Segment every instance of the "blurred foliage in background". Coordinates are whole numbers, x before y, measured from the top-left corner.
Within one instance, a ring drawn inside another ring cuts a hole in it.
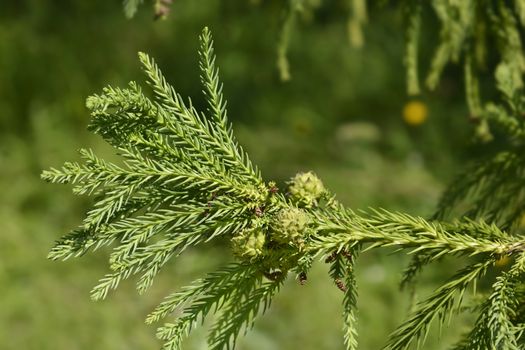
[[[130,80],[140,79],[137,51],[144,51],[154,56],[170,81],[184,95],[195,96],[195,104],[202,104],[196,61],[197,36],[205,25],[213,31],[218,60],[235,134],[265,175],[281,183],[298,171],[313,169],[342,202],[355,208],[385,207],[422,215],[431,214],[444,183],[454,175],[458,164],[480,149],[468,149],[471,134],[459,68],[449,67],[437,92],[421,96],[415,106],[406,96],[401,13],[392,7],[372,8],[370,24],[365,27],[365,46],[353,49],[347,36],[347,13],[344,1],[327,2],[314,12],[303,12],[292,30],[289,52],[292,80],[281,83],[275,64],[283,7],[281,1],[176,0],[167,19],[153,22],[153,10],[144,6],[131,21],[124,18],[121,1],[80,1],[4,0],[0,2],[0,308],[0,349],[156,349],[159,345],[152,329],[143,325],[143,318],[165,292],[192,279],[194,275],[229,259],[219,245],[210,248],[205,256],[196,252],[182,257],[176,266],[166,270],[147,296],[138,296],[131,283],[103,303],[91,303],[89,291],[106,269],[104,252],[65,264],[44,260],[52,242],[79,222],[88,203],[70,196],[69,189],[46,185],[38,178],[41,169],[60,165],[64,159],[75,159],[78,147],[92,147],[100,153],[107,147],[85,130],[89,118],[84,106],[84,98],[109,84],[120,87]],[[304,287],[290,281],[269,312],[239,346],[243,349],[337,349],[342,347],[340,305],[342,294],[322,271],[316,271]],[[362,349],[377,349],[407,312],[409,297],[398,292],[398,280],[406,258],[366,252],[359,262],[360,343]],[[430,291],[455,262],[445,261],[424,275],[420,283]],[[441,349],[458,328],[439,341],[433,336],[426,349]],[[206,347],[198,335],[191,337],[189,349]],[[430,57],[432,48],[422,43],[422,56]],[[413,114],[427,112],[424,117]]]

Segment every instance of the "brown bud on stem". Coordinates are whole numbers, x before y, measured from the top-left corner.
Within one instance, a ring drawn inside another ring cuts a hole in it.
[[[347,291],[347,287],[346,286],[341,279],[338,278],[334,280],[334,281],[336,285],[342,292],[346,292]]]
[[[305,284],[307,280],[307,276],[305,272],[301,272],[298,277],[299,277],[299,281],[300,285],[305,285]]]

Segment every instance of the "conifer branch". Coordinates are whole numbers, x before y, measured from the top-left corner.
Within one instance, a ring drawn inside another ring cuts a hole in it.
[[[422,5],[421,0],[407,0],[404,5],[405,31],[405,52],[404,61],[406,68],[407,91],[409,95],[416,95],[420,93],[418,66],[418,53],[421,19]]]
[[[468,348],[518,348],[525,322],[525,312],[519,308],[525,295],[520,289],[525,263],[525,238],[513,228],[521,215],[523,162],[519,147],[507,150],[476,166],[455,182],[444,196],[434,220],[383,210],[356,212],[339,204],[314,173],[300,173],[291,179],[286,190],[280,193],[275,183],[267,183],[234,138],[226,113],[226,105],[218,75],[210,32],[206,28],[202,34],[199,54],[203,91],[208,103],[207,111],[199,112],[169,85],[154,61],[145,54],[138,55],[154,93],[154,98],[147,97],[135,82],[125,89],[109,87],[86,101],[93,117],[89,128],[113,146],[122,158],[122,162],[108,162],[88,150],[81,150],[82,163],[70,162],[42,173],[42,179],[53,183],[72,184],[74,193],[95,196],[94,204],[81,225],[56,243],[48,257],[52,259],[65,259],[82,255],[101,246],[114,246],[109,258],[109,272],[92,291],[93,300],[103,299],[125,279],[137,275],[137,288],[140,293],[146,291],[162,268],[187,249],[218,238],[230,241],[233,255],[237,261],[168,296],[145,320],[149,324],[175,314],[175,320],[159,328],[157,336],[165,342],[164,349],[180,349],[183,340],[199,321],[215,313],[217,317],[207,339],[212,349],[233,348],[241,331],[250,329],[257,315],[265,311],[289,274],[295,273],[303,284],[316,257],[326,257],[334,283],[343,293],[344,342],[347,349],[357,349],[357,290],[355,280],[355,261],[360,251],[392,246],[415,257],[402,279],[406,286],[424,266],[448,255],[476,258],[417,306],[413,315],[392,334],[387,349],[405,349],[424,338],[433,320],[438,319],[440,324],[461,306],[463,295],[501,256],[515,260],[513,267],[496,278],[490,297],[478,308],[480,315],[471,333],[462,344],[469,344]],[[494,107],[513,118],[523,109],[511,68],[501,67],[498,82],[506,104]],[[443,217],[469,196],[474,197],[464,219],[444,222]],[[517,140],[522,136],[522,124],[503,121],[503,117],[490,117],[508,126],[505,130]],[[454,38],[448,54],[455,57],[464,39]],[[446,29],[455,34],[459,29],[452,22]]]
[[[493,263],[490,259],[485,261],[472,265],[460,271],[445,284],[435,291],[429,298],[418,305],[413,315],[393,333],[391,335],[388,344],[384,349],[408,349],[411,344],[418,338],[424,338],[428,332],[428,328],[432,321],[437,318],[441,324],[451,315],[457,295],[460,300],[467,287],[477,279],[484,275],[487,269]]]
[[[376,211],[370,216],[360,216],[352,211],[339,209],[336,213],[319,211],[315,213],[318,233],[310,246],[311,251],[325,253],[334,250],[348,249],[358,244],[371,243],[367,249],[393,246],[408,249],[413,253],[423,252],[431,254],[432,261],[446,254],[461,254],[472,256],[485,253],[492,254],[503,254],[521,249],[521,240],[512,237],[500,230],[494,225],[489,225],[482,222],[477,223],[470,221],[447,224],[435,222],[429,222],[422,218],[399,213],[392,213],[385,210]]]
[[[227,349],[235,347],[236,340],[243,327],[245,327],[245,332],[253,326],[254,319],[260,312],[261,307],[263,313],[270,307],[273,296],[278,292],[283,280],[265,282],[258,285],[254,285],[252,289],[246,288],[242,290],[238,288],[235,292],[229,299],[228,303],[223,309],[217,321],[213,326],[208,339],[210,349]]]

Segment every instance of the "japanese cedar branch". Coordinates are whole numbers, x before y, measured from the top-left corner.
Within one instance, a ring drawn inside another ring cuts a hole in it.
[[[383,210],[357,213],[339,204],[317,176],[311,172],[298,174],[289,181],[287,190],[281,192],[273,182],[264,182],[261,174],[235,139],[228,118],[209,30],[205,28],[200,38],[199,59],[203,89],[208,105],[206,111],[197,111],[190,100],[185,100],[170,86],[153,60],[142,52],[139,57],[153,94],[149,97],[134,81],[126,88],[106,87],[101,94],[89,97],[86,104],[92,116],[89,128],[113,146],[121,158],[121,162],[107,162],[88,150],[81,150],[82,163],[67,162],[61,168],[44,171],[41,178],[54,183],[73,184],[74,194],[94,196],[94,203],[80,227],[58,240],[49,254],[50,259],[66,259],[79,256],[103,246],[114,246],[109,258],[110,271],[91,292],[94,300],[102,299],[124,279],[137,275],[137,289],[142,293],[149,287],[160,269],[187,249],[215,239],[229,239],[235,262],[205,276],[169,295],[147,316],[147,323],[153,323],[174,314],[174,319],[158,329],[158,337],[164,341],[164,349],[180,349],[184,338],[202,318],[215,314],[215,322],[207,336],[211,349],[231,348],[242,330],[252,325],[256,316],[267,308],[287,277],[295,273],[301,283],[305,283],[310,267],[318,257],[324,257],[335,285],[345,293],[343,304],[345,345],[347,349],[357,349],[355,263],[359,250],[394,246],[422,257],[405,276],[409,280],[417,269],[447,254],[474,257],[473,262],[457,273],[426,300],[420,303],[408,320],[393,333],[386,347],[390,349],[406,349],[425,333],[433,319],[441,323],[471,284],[480,279],[495,261],[503,256],[511,256],[513,263],[511,269],[496,279],[492,294],[483,303],[478,321],[464,342],[468,349],[495,348],[518,349],[524,324],[523,297],[521,278],[525,267],[524,242],[522,237],[510,234],[480,220],[446,223]]]

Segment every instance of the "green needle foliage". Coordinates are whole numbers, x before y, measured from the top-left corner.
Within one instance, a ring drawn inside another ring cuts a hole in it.
[[[215,319],[207,337],[211,349],[234,348],[238,335],[251,327],[257,316],[266,310],[288,276],[295,275],[300,283],[304,283],[312,264],[321,258],[330,266],[330,274],[335,286],[343,292],[344,341],[347,349],[357,349],[357,289],[355,277],[355,263],[360,251],[392,246],[416,257],[404,275],[404,283],[409,283],[423,266],[448,255],[468,257],[468,263],[426,299],[420,302],[406,321],[395,330],[386,344],[386,349],[407,349],[415,343],[421,346],[432,322],[441,325],[461,308],[465,293],[475,293],[475,285],[498,259],[505,255],[513,259],[512,267],[497,277],[491,292],[477,307],[479,316],[470,333],[458,345],[459,349],[517,349],[524,345],[525,295],[522,279],[525,268],[525,240],[513,223],[521,211],[520,202],[523,153],[515,149],[506,151],[453,184],[445,196],[435,220],[382,210],[356,212],[340,205],[313,173],[300,173],[291,179],[285,191],[280,191],[272,181],[267,184],[233,135],[218,75],[210,32],[205,28],[200,38],[199,58],[203,91],[209,106],[204,112],[197,111],[189,100],[184,100],[168,83],[153,60],[142,52],[139,57],[153,94],[149,98],[134,81],[125,89],[110,87],[86,100],[92,117],[89,129],[104,138],[120,154],[121,162],[107,162],[88,150],[81,150],[82,163],[67,162],[62,168],[43,171],[42,178],[50,182],[73,184],[74,194],[94,196],[94,203],[80,227],[59,240],[48,256],[53,260],[79,256],[103,246],[113,246],[109,261],[110,271],[92,291],[93,300],[101,300],[124,279],[136,275],[138,292],[145,292],[161,269],[187,249],[215,239],[229,240],[236,261],[170,294],[146,318],[148,324],[172,317],[171,321],[159,328],[157,334],[166,349],[178,349],[189,332],[207,317]],[[502,113],[489,120],[504,126],[510,138],[519,139],[523,133],[516,116],[521,110],[522,101],[513,71],[508,67],[499,72],[499,86],[506,104],[489,107]],[[474,196],[465,219],[446,222],[441,220],[445,213],[468,196]]]
[[[522,154],[524,143],[525,130],[522,116],[524,112],[525,101],[521,84],[515,79],[511,70],[504,66],[499,66],[496,75],[497,86],[503,97],[503,104],[488,103],[484,111],[486,120],[503,133],[508,146],[496,153],[487,156],[479,161],[472,164],[455,180],[444,194],[435,217],[439,219],[447,216],[452,211],[461,208],[460,214],[474,219],[481,218],[495,223],[504,230],[515,230],[519,228],[524,213],[523,200],[524,195],[522,177],[525,164]]]

